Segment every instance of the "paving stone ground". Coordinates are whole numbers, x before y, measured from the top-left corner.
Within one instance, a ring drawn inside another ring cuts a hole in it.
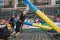
[[[27,31],[25,31],[22,33],[16,38],[8,39],[11,40],[56,40],[54,38],[49,36],[45,31],[29,31],[31,32]]]
[[[23,33],[19,33],[21,34],[15,38],[8,39],[11,40],[57,40],[53,38],[55,37],[51,37],[46,31],[42,30],[34,30],[30,29],[32,30],[23,30]]]

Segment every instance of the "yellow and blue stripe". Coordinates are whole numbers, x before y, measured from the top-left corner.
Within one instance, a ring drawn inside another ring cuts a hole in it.
[[[42,28],[48,30],[52,30],[52,28],[47,26],[44,26],[40,24],[28,22],[23,22],[23,24],[36,27]]]
[[[55,25],[53,21],[52,21],[44,14],[37,8],[29,1],[31,0],[23,0],[24,3],[29,6],[32,11],[34,12],[40,17],[47,23],[56,31],[59,33],[60,33],[60,28],[56,25]]]

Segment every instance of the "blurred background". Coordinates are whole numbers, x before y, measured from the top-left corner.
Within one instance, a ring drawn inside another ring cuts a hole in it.
[[[19,16],[20,14],[20,12],[24,11],[25,7],[26,9],[26,5],[24,5],[24,3],[20,0],[0,0],[0,19],[8,18],[8,19],[12,16],[14,15]],[[60,0],[29,0],[38,8],[51,19],[54,20],[52,19],[57,19],[57,21],[60,16]],[[27,15],[28,18],[36,18],[34,19],[38,18],[37,19],[39,18],[34,12],[30,10]]]

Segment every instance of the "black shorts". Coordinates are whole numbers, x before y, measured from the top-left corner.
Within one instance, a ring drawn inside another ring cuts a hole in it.
[[[22,24],[22,22],[21,24],[18,20],[16,24],[16,30],[15,28],[16,33],[19,32],[20,32],[20,28]]]

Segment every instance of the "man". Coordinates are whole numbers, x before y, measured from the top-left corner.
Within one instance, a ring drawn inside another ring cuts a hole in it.
[[[14,33],[13,34],[13,35],[16,34],[15,36],[18,36],[20,33],[20,28],[22,25],[22,23],[25,19],[26,15],[29,10],[29,7],[27,5],[27,9],[26,7],[25,11],[22,12],[20,16],[21,17],[17,19],[19,20],[16,22],[16,28]]]
[[[11,25],[13,29],[14,27],[15,23],[14,25],[15,16],[13,15],[10,20],[9,22]]]
[[[6,24],[8,21],[6,19],[6,22],[1,22],[0,27],[0,38],[5,39],[3,40],[8,40],[9,35],[10,37],[10,32],[7,28]],[[4,21],[5,21],[5,20],[4,19]]]

